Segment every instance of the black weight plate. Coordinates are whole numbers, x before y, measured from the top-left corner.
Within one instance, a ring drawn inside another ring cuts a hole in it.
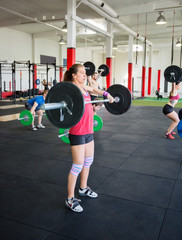
[[[108,75],[110,71],[108,65],[104,64],[103,64],[99,66],[98,71],[98,72],[102,72],[99,70],[103,69],[104,70],[101,74],[102,77],[103,75],[103,77]]]
[[[179,118],[181,121],[182,117],[182,109],[180,109],[178,113]]]
[[[46,97],[45,103],[56,103],[64,101],[66,102],[68,109],[72,112],[72,116],[67,112],[66,108],[63,108],[62,111],[64,116],[64,120],[60,122],[60,109],[48,110],[46,110],[46,114],[48,118],[48,119],[55,127],[62,128],[69,128],[77,124],[80,120],[84,112],[85,107],[83,95],[82,94],[78,87],[72,83],[68,82],[62,82],[58,83],[50,89]]]
[[[90,76],[94,74],[95,70],[95,66],[92,62],[88,61],[83,64],[85,67],[87,77],[88,76]]]
[[[55,78],[53,81],[53,87],[57,82],[57,80]]]
[[[125,86],[118,84],[117,84],[110,86],[107,90],[107,92],[109,92],[113,98],[118,97],[120,99],[119,102],[110,103],[108,102],[104,102],[106,108],[111,114],[118,115],[122,114],[126,112],[127,112],[131,105],[132,101],[132,99],[130,91]]]
[[[175,65],[170,65],[172,66],[167,67],[164,72],[164,76],[166,81],[171,82],[173,82],[182,81],[182,72],[181,68]]]

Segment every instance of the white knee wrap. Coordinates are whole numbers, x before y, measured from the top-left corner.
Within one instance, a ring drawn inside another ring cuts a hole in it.
[[[93,162],[93,156],[89,157],[86,157],[84,160],[84,166],[85,168],[89,168]]]
[[[83,167],[83,164],[74,164],[73,162],[72,167],[70,171],[70,173],[74,175],[74,176],[78,176],[81,171]]]

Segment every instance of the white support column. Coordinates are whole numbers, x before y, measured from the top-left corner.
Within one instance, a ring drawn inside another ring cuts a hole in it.
[[[76,0],[67,0],[67,47],[70,48],[76,48],[76,21],[74,20],[72,20],[76,18]]]
[[[76,16],[76,0],[67,0],[67,69],[69,69],[74,63],[75,65],[75,61],[76,51],[75,53],[76,47],[76,21],[74,20]]]
[[[106,58],[111,58],[112,56],[112,52],[113,42],[113,38],[109,37],[107,37],[106,45],[107,43],[106,52]],[[113,24],[112,23],[108,21],[107,24],[107,30],[112,36],[113,34]]]
[[[131,35],[129,35],[129,46],[128,59],[128,63],[133,63],[133,36]]]
[[[149,45],[149,67],[152,67],[152,55],[153,49],[152,45]]]

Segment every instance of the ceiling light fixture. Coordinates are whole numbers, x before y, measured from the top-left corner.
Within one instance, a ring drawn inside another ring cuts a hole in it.
[[[117,50],[118,49],[116,43],[114,43],[112,48],[113,50]]]
[[[181,39],[179,38],[178,38],[176,43],[176,47],[181,47],[182,45]]]
[[[63,32],[67,32],[67,24],[66,21],[62,29]]]
[[[163,15],[163,11],[160,11],[159,14],[159,16],[156,21],[156,24],[161,25],[168,23],[167,22],[164,16]]]
[[[65,41],[64,40],[62,35],[59,41],[60,46],[61,45],[65,45]]]

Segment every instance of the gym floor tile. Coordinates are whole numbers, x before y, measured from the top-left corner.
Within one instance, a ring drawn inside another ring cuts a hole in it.
[[[178,180],[182,180],[182,165],[179,172]]]
[[[115,133],[113,133],[109,131],[102,131],[102,129],[99,131],[94,133],[94,140],[98,141],[99,140],[108,139]],[[97,147],[97,145],[94,146]]]
[[[182,181],[176,181],[174,188],[174,189],[171,199],[169,206],[169,207],[171,210],[182,211],[182,190],[181,192],[182,188]]]
[[[162,229],[161,233],[160,234],[159,240],[181,240],[182,238],[182,213],[177,212],[168,210],[166,214]]]
[[[17,116],[14,120],[19,118],[20,112],[26,109],[25,108],[23,105],[21,109],[21,107],[17,108],[4,109],[0,109],[0,116],[4,116],[13,114],[17,114]]]
[[[129,240],[156,240],[161,226],[165,211],[156,207],[148,206],[103,195],[99,195],[99,198],[95,199],[84,199],[83,204],[81,201],[84,210],[81,214],[75,214],[68,209],[69,213],[65,218],[63,223],[57,227],[54,231],[65,234],[76,239],[83,240],[99,240],[103,239],[112,240],[118,239]]]
[[[4,218],[10,219],[16,221],[33,226],[33,227],[40,228],[47,230],[53,230],[59,223],[63,222],[66,215],[66,211],[64,205],[64,199],[66,194],[66,190],[59,186],[36,181],[29,180],[24,178],[0,174],[0,211],[0,216]]]
[[[119,132],[118,131],[118,130],[116,126],[110,126],[109,124],[109,126],[105,124],[104,124],[101,130],[104,132],[105,131],[112,133],[111,134]]]
[[[113,152],[107,151],[109,150],[102,151],[98,148],[97,150],[97,144],[95,147],[94,162],[94,166],[99,166],[111,168],[117,169],[130,155],[129,154]]]
[[[23,107],[23,108],[25,107],[21,104],[10,104],[12,105],[8,105],[0,106],[0,110],[5,109],[11,109],[14,108],[12,109],[21,108]]]
[[[150,136],[146,139],[145,144],[163,146],[168,146],[170,148],[180,148],[181,150],[181,140],[179,136],[178,135],[178,134],[175,135],[175,139],[174,141],[169,139],[166,139],[165,136],[165,131],[164,133],[160,133],[160,136],[158,132],[159,137],[158,135],[158,137],[154,136]]]
[[[174,159],[174,158],[181,159],[182,151],[182,149],[181,148],[177,148],[173,147],[167,142],[166,141],[166,145],[162,146],[163,145],[156,145],[143,143],[142,145],[138,145],[137,148],[134,153],[137,156],[155,156],[157,158],[164,157]],[[167,139],[164,140],[168,141]]]
[[[24,224],[10,220],[3,218],[0,217],[0,239],[3,240],[16,240],[14,239],[21,240],[34,240],[32,239],[42,240],[46,239],[47,235],[49,234],[48,232],[41,229],[36,228],[29,225]]]
[[[99,193],[134,201],[165,208],[167,207],[169,202],[172,191],[174,184],[174,180],[157,177],[136,173],[128,172],[126,171],[116,170],[109,176],[97,190]]]
[[[105,151],[105,149],[109,149],[109,151],[114,152],[118,152],[128,154],[132,153],[137,149],[138,145],[139,144],[133,143],[124,142],[118,141],[120,142],[116,141],[114,141],[104,140],[104,139],[100,142],[96,142],[97,146],[101,151]]]
[[[109,139],[109,140],[124,142],[139,143],[143,143],[147,140],[145,139],[148,139],[148,136],[145,136],[134,134],[133,135],[125,133],[115,133],[117,134],[113,134]]]
[[[90,170],[90,173],[88,181],[88,186],[95,191],[105,180],[106,179],[112,174],[114,170],[109,168],[100,167],[96,166],[94,166],[94,163]],[[79,186],[80,181],[78,179],[77,186],[78,188]],[[77,193],[77,190],[76,191]]]
[[[75,238],[71,238],[65,235],[59,234],[55,234],[51,233],[45,240],[75,240]]]
[[[44,144],[40,142],[36,142],[36,145],[35,142],[33,140],[31,141],[26,142],[26,141],[16,139],[16,144],[13,145],[13,144],[3,145],[3,150],[5,151],[9,151],[13,153],[18,153],[20,152],[25,154],[26,155],[30,155],[39,157],[39,156],[51,158],[58,157],[64,152],[70,152],[70,148],[69,145],[63,144],[61,144],[57,145],[52,143],[50,144]]]
[[[6,155],[3,159],[1,156],[0,163],[1,167],[0,172],[6,174],[37,180],[46,182],[47,183],[52,183],[63,186],[65,187],[67,183],[67,177],[70,170],[72,164],[71,157],[71,155],[69,160],[65,159],[66,161],[55,160],[55,159],[44,158],[40,156],[38,157],[31,157],[29,156],[25,157],[24,154],[16,154],[13,158],[11,153],[6,153]]]
[[[167,178],[177,179],[181,163],[181,159],[175,159],[163,157],[158,158],[160,157],[142,156],[136,156],[135,154],[129,157],[120,167],[121,170],[125,170],[134,172],[146,174],[156,176]]]

